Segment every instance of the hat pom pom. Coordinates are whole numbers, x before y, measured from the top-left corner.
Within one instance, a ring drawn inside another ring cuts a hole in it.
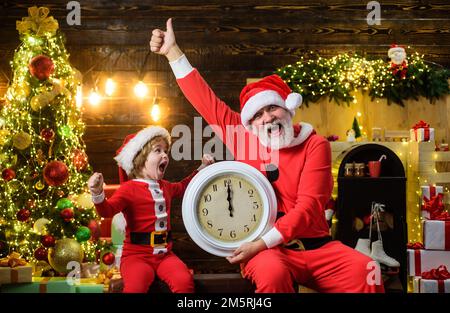
[[[288,110],[294,110],[302,105],[302,96],[298,93],[290,93],[287,97],[285,103]]]

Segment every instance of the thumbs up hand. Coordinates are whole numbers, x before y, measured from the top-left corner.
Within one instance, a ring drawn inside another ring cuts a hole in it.
[[[150,42],[150,47],[151,51],[157,54],[163,55],[167,57],[171,61],[175,60],[183,54],[176,43],[175,36],[172,25],[172,18],[169,18],[166,23],[166,31],[158,29],[154,29],[152,32],[152,36]]]

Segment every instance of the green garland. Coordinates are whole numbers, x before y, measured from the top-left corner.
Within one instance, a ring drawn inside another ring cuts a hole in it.
[[[372,100],[376,98],[386,98],[389,105],[393,102],[404,107],[404,100],[413,99],[417,100],[421,96],[425,97],[432,103],[437,99],[450,93],[448,81],[450,77],[450,70],[443,68],[438,68],[427,65],[421,56],[417,53],[407,57],[407,67],[402,75],[398,73],[394,74],[390,63],[380,59],[370,60],[357,54],[350,55],[342,54],[329,58],[323,58],[312,53],[306,57],[303,57],[293,65],[288,65],[275,71],[290,86],[293,91],[302,94],[304,104],[308,106],[309,102],[316,102],[326,96],[338,104],[342,102],[349,103],[356,101],[352,93],[358,89],[368,92]]]

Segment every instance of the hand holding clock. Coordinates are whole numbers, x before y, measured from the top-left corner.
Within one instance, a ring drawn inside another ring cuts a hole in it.
[[[268,248],[267,247],[265,243],[262,239],[258,239],[257,241],[251,242],[247,242],[243,244],[233,252],[233,255],[225,258],[232,264],[241,263],[245,263],[261,251],[262,251]]]

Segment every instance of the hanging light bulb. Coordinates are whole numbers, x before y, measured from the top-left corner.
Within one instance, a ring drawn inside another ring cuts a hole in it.
[[[150,114],[153,120],[153,121],[157,122],[160,119],[161,113],[159,105],[155,102],[152,106]]]
[[[146,96],[148,92],[148,88],[147,86],[143,81],[139,81],[135,86],[134,89],[135,95],[140,98],[144,98]]]
[[[81,109],[83,103],[83,99],[82,86],[80,85],[78,85],[76,89],[76,93],[75,98],[76,107],[79,109]]]
[[[116,88],[116,84],[114,80],[111,77],[107,79],[105,85],[105,94],[108,96],[112,96]]]
[[[89,97],[89,101],[91,105],[96,106],[100,103],[101,99],[101,95],[96,90],[92,89],[90,94]]]

